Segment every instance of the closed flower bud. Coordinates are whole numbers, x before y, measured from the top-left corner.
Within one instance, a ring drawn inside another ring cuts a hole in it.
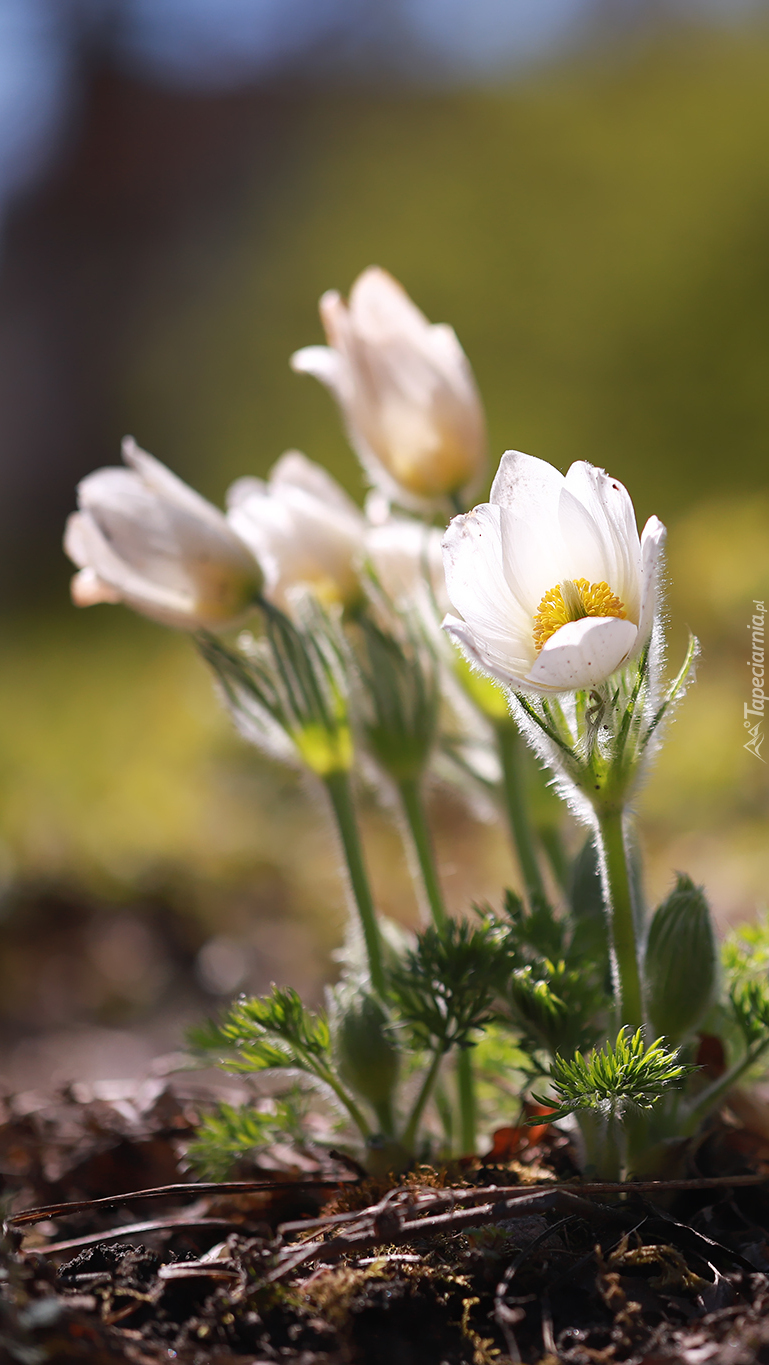
[[[259,564],[219,511],[128,437],[122,445],[126,468],[103,468],[86,477],[78,487],[79,510],[68,519],[64,543],[66,552],[80,570],[72,582],[72,598],[78,606],[122,602],[142,614],[164,624],[186,630],[220,629],[236,622],[255,601],[264,580]]]
[[[680,1041],[695,1028],[707,1012],[713,1000],[717,981],[717,952],[710,912],[702,888],[696,887],[687,875],[679,874],[676,888],[658,908],[651,923],[645,957],[646,1003],[652,1033],[674,1043]]]
[[[386,1011],[376,998],[369,994],[358,994],[342,1011],[338,1021],[336,1042],[340,1074],[344,1082],[373,1106],[385,1133],[392,1133],[392,1095],[398,1079],[400,1062],[399,1051],[388,1026],[388,1017]]]
[[[352,287],[348,304],[333,290],[324,295],[319,306],[329,345],[303,348],[291,358],[294,370],[314,375],[329,388],[339,404],[353,446],[373,483],[396,501],[420,508],[440,503],[475,485],[483,475],[485,464],[485,427],[482,407],[470,366],[453,330],[445,324],[431,325],[392,276],[375,266],[364,271]]]

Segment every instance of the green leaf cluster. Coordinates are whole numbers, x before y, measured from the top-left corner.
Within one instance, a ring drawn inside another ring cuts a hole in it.
[[[280,1138],[298,1135],[301,1119],[300,1113],[301,1099],[297,1094],[278,1100],[271,1112],[262,1111],[251,1105],[236,1106],[223,1102],[212,1112],[204,1116],[194,1141],[189,1145],[186,1155],[191,1165],[202,1178],[213,1181],[226,1180],[230,1175],[234,1164],[240,1159],[253,1156],[259,1149]]]
[[[505,911],[508,927],[506,947],[510,973],[504,992],[514,1023],[520,1028],[522,1045],[534,1053],[542,1049],[551,1054],[591,1045],[603,1025],[609,1003],[605,985],[607,962],[603,953],[585,954],[585,942],[590,936],[592,901],[588,913],[582,901],[567,914],[558,916],[544,897],[533,896],[528,911],[520,898],[508,890],[505,901]],[[586,873],[580,881],[580,891],[595,890]]]
[[[471,1046],[473,1032],[482,1027],[494,1017],[493,1005],[502,983],[500,977],[504,970],[504,941],[495,922],[483,921],[478,925],[452,920],[440,932],[432,926],[419,935],[415,948],[408,950],[402,963],[391,971],[389,983],[392,998],[401,1020],[409,1028],[414,1046],[432,1051],[447,1052],[450,1048]]]
[[[549,1075],[559,1106],[552,1118],[557,1119],[580,1110],[594,1110],[604,1117],[621,1116],[628,1108],[651,1109],[670,1088],[677,1085],[696,1069],[680,1061],[678,1051],[666,1048],[661,1038],[646,1046],[641,1028],[631,1036],[628,1029],[622,1028],[613,1046],[610,1042],[588,1055],[577,1051],[571,1059],[557,1056],[553,1061]]]
[[[230,1071],[248,1073],[277,1068],[293,1068],[325,1076],[330,1062],[331,1042],[329,1024],[324,1012],[313,1013],[304,1006],[297,992],[291,988],[273,987],[271,994],[264,997],[240,998],[220,1023],[208,1022],[204,1027],[191,1029],[189,1041],[196,1052],[214,1056],[219,1065]]]

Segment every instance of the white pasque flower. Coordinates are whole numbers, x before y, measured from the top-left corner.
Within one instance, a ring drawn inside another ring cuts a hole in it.
[[[632,501],[623,485],[587,462],[573,463],[565,477],[548,463],[516,451],[504,454],[488,502],[451,521],[443,542],[447,585],[451,601],[464,620],[448,615],[443,625],[472,662],[497,679],[516,688],[544,693],[578,690],[597,686],[639,651],[650,635],[657,598],[658,563],[666,532],[658,518],[650,517],[639,540]]]
[[[140,613],[169,626],[188,630],[220,628],[239,619],[260,593],[263,575],[251,552],[230,527],[222,513],[154,458],[139,448],[132,438],[124,439],[121,452],[128,468],[100,468],[78,484],[78,510],[68,518],[63,548],[81,571],[72,579],[72,597],[77,606],[122,602]]]
[[[389,497],[419,508],[471,488],[483,474],[485,463],[485,427],[482,407],[470,366],[452,328],[444,324],[431,325],[394,278],[377,267],[367,268],[354,283],[347,305],[336,291],[328,291],[320,300],[320,312],[329,346],[310,346],[295,353],[290,361],[295,371],[314,375],[330,389],[341,409],[352,444],[373,483],[382,487]]]
[[[287,451],[274,465],[266,481],[248,477],[238,480],[228,491],[228,520],[234,531],[249,545],[265,570],[265,595],[284,609],[290,606],[297,591],[308,590],[322,602],[352,605],[361,595],[359,572],[366,522],[360,509],[326,470],[297,451]]]

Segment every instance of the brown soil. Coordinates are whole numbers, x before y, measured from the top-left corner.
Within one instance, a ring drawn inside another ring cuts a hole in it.
[[[537,1130],[538,1144],[515,1148],[509,1135],[495,1145],[494,1162],[475,1160],[449,1173],[419,1168],[406,1182],[363,1182],[344,1160],[315,1152],[274,1151],[237,1186],[193,1186],[183,1166],[183,1146],[199,1118],[199,1101],[158,1086],[114,1103],[64,1093],[38,1106],[8,1104],[0,1135],[0,1161],[9,1215],[1,1254],[0,1361],[21,1365],[63,1361],[253,1365],[508,1365],[510,1361],[648,1365],[769,1362],[769,1194],[764,1175],[766,1151],[748,1132],[720,1123],[699,1150],[684,1182],[617,1191],[579,1184],[563,1137]]]

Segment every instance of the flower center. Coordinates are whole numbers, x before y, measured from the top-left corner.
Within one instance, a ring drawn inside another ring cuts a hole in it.
[[[626,610],[624,604],[612,591],[606,581],[591,585],[584,577],[576,580],[566,580],[547,591],[541,601],[534,619],[533,636],[537,654],[558,629],[569,622],[589,617],[612,617],[626,619]]]

